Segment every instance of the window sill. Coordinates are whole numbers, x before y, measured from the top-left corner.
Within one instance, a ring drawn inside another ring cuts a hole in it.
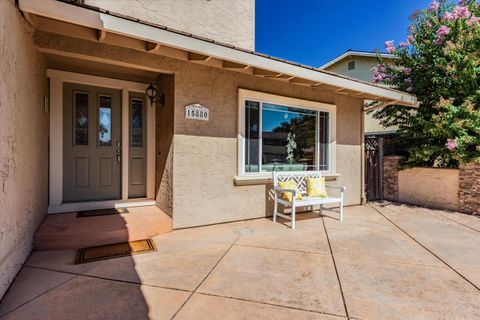
[[[235,176],[233,179],[235,187],[236,186],[259,185],[264,185],[273,183],[273,179],[271,176],[259,175],[247,175],[245,176]],[[326,173],[321,175],[327,180],[325,181],[335,181],[339,176],[340,178],[340,174],[336,173]]]

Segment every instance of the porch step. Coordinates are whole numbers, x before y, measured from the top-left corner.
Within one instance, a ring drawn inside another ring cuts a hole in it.
[[[155,206],[146,206],[144,207],[134,207],[128,208],[129,213],[113,215],[99,216],[76,218],[76,212],[50,215],[49,214],[45,220],[37,231],[34,236],[34,246],[36,250],[45,250],[76,249],[93,246],[110,244],[122,242],[139,240],[151,237],[172,231],[172,218]]]

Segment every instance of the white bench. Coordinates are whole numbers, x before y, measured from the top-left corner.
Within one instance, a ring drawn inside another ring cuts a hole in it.
[[[321,214],[324,204],[338,203],[340,208],[339,213],[339,217],[340,221],[343,221],[344,192],[347,188],[343,186],[332,186],[326,185],[327,190],[330,189],[338,189],[339,197],[333,197],[329,195],[327,198],[316,197],[314,198],[307,196],[306,177],[317,178],[321,177],[321,171],[302,171],[300,172],[273,172],[274,196],[274,206],[273,221],[276,222],[278,216],[279,216],[292,221],[291,225],[292,229],[295,229],[295,220],[296,208],[299,207],[319,205]],[[297,190],[280,188],[278,183],[281,181],[285,182],[293,179],[297,184]],[[285,207],[291,207],[291,215],[289,216],[278,212],[278,205],[281,204]],[[292,202],[290,202],[283,197],[282,194],[287,192],[292,193]],[[302,200],[295,200],[298,192],[302,193]]]

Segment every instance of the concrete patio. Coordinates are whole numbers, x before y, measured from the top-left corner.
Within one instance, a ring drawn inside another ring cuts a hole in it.
[[[372,203],[367,206],[346,207],[344,223],[339,223],[336,212],[324,211],[324,218],[312,213],[299,215],[297,230],[290,230],[286,224],[274,224],[268,218],[175,231],[155,237],[159,252],[73,266],[75,251],[45,251],[33,252],[0,305],[0,319],[268,319],[480,319],[480,217],[395,204]]]

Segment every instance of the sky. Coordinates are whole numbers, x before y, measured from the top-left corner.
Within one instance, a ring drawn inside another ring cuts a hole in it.
[[[428,7],[431,0],[256,0],[255,43],[255,51],[316,67],[320,66],[348,50],[374,51],[378,49],[384,52],[384,41],[393,40],[397,43],[406,39],[410,15],[417,10]]]

